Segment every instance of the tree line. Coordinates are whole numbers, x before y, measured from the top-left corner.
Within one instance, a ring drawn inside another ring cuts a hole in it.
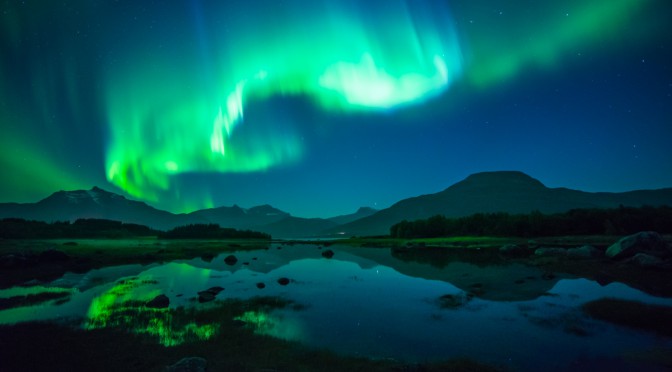
[[[89,239],[93,238],[108,239],[117,239],[150,236],[157,236],[164,239],[256,239],[271,240],[271,235],[247,230],[243,231],[230,228],[222,228],[216,224],[201,224],[182,226],[166,231],[159,231],[143,225],[103,219],[79,219],[73,222],[67,221],[48,222],[21,219],[17,218],[6,218],[0,220],[0,239]]]
[[[41,221],[28,220],[17,218],[5,218],[0,221],[0,238],[11,239],[27,239],[34,238],[39,239],[76,238],[122,238],[144,236],[155,236],[159,232],[143,225],[103,219],[78,219],[74,222],[66,221],[60,221],[49,223]]]
[[[180,226],[159,234],[159,238],[166,239],[250,239],[269,240],[271,239],[271,235],[259,232],[247,230],[239,230],[231,228],[223,228],[216,224],[191,224],[184,226]]]
[[[672,206],[650,207],[621,207],[613,209],[574,209],[564,213],[546,214],[536,211],[526,214],[490,213],[480,213],[458,218],[449,218],[439,215],[414,221],[402,221],[390,227],[390,236],[397,238],[423,238],[461,236],[505,236],[528,237],[573,235],[625,235],[648,230],[664,233],[672,233]]]

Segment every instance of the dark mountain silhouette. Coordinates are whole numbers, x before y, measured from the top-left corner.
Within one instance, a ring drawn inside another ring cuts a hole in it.
[[[476,173],[440,192],[406,199],[370,216],[331,229],[325,233],[344,233],[348,235],[388,235],[390,226],[403,220],[413,220],[425,218],[440,214],[449,217],[459,217],[479,213],[505,212],[512,213],[528,213],[536,210],[545,213],[557,213],[579,208],[614,208],[620,205],[637,207],[644,205],[658,206],[663,205],[672,205],[672,188],[614,193],[601,192],[595,193],[585,192],[563,188],[548,188],[539,181],[521,172],[513,171]]]
[[[154,208],[142,202],[129,200],[120,195],[106,191],[94,186],[91,190],[59,191],[36,203],[0,203],[0,218],[13,217],[50,222],[57,221],[72,221],[82,218],[90,218],[114,220],[144,225],[158,229],[165,229],[173,227],[179,224],[180,216]]]
[[[0,203],[0,218],[13,217],[50,222],[57,221],[72,221],[82,218],[93,218],[114,220],[144,225],[156,229],[165,230],[189,224],[218,224],[223,227],[265,232],[277,237],[309,237],[331,235],[387,235],[392,225],[401,221],[426,218],[439,214],[449,217],[457,217],[480,213],[500,212],[517,213],[528,213],[535,210],[545,213],[555,213],[580,208],[615,208],[620,205],[636,207],[644,205],[672,205],[672,188],[614,193],[592,193],[560,188],[548,188],[537,180],[521,172],[507,171],[474,174],[440,192],[402,200],[387,209],[376,211],[369,208],[361,208],[353,214],[324,219],[299,218],[267,205],[245,209],[238,206],[214,208],[196,211],[188,214],[173,214],[95,187],[89,190],[59,191],[36,203]]]
[[[275,238],[292,238],[315,237],[319,235],[323,231],[337,226],[337,224],[326,219],[316,218],[288,217],[284,219],[264,226],[256,226],[255,230],[269,234]]]
[[[360,207],[355,213],[333,217],[326,219],[338,225],[348,223],[362,218],[367,217],[377,212],[377,210],[369,207]]]
[[[289,213],[284,212],[269,205],[264,205],[246,209],[235,205],[231,207],[222,207],[200,210],[191,213],[187,215],[188,218],[199,223],[207,223],[218,224],[224,227],[229,227],[239,229],[255,229],[259,226],[262,226],[274,223],[290,217]]]

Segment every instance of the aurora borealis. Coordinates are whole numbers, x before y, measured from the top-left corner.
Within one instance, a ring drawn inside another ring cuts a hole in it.
[[[0,189],[0,201],[34,201],[60,189],[102,187],[177,213],[217,205],[251,206],[268,203],[298,216],[325,217],[348,213],[363,205],[383,208],[403,198],[440,190],[473,172],[509,169],[522,170],[552,187],[562,186],[591,191],[615,191],[672,186],[672,36],[668,20],[672,7],[666,0],[615,0],[547,2],[520,1],[337,1],[187,1],[155,2],[74,0],[61,2],[5,1],[0,5],[0,164],[5,173]]]

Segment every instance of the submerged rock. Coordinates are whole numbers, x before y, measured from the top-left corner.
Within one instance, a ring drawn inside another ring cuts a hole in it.
[[[663,239],[658,233],[650,231],[645,232],[640,232],[623,238],[609,247],[606,252],[606,256],[615,260],[619,260],[632,257],[639,253],[645,253],[653,256],[664,257],[672,255],[672,252]]]
[[[552,256],[556,257],[561,256],[565,256],[568,254],[567,249],[554,247],[542,247],[544,248],[539,248],[535,250],[535,254],[536,256],[540,256],[547,257]]]
[[[162,294],[162,295],[157,296],[153,299],[146,303],[146,307],[159,309],[166,308],[168,307],[170,302],[168,297],[167,296]]]
[[[265,288],[265,284],[261,282],[260,282],[256,284],[256,286],[258,289],[262,289]]]
[[[460,294],[447,294],[439,297],[438,302],[441,308],[455,309],[464,306],[468,303],[474,298],[473,294],[462,293]]]
[[[643,253],[637,253],[637,254],[623,262],[635,265],[644,268],[666,268],[670,265],[658,257]]]
[[[567,255],[571,257],[580,258],[591,258],[600,257],[604,254],[600,250],[590,245],[586,245],[576,248],[572,248],[567,250]]]
[[[199,303],[209,302],[214,300],[217,295],[218,294],[225,289],[222,287],[217,286],[207,289],[208,290],[198,292],[198,299]]]
[[[334,256],[334,252],[333,251],[329,249],[330,250],[326,250],[321,253],[322,256],[328,259],[332,258]]]
[[[288,278],[282,277],[284,278],[280,278],[277,280],[278,284],[282,285],[284,286],[289,284],[290,280]]]
[[[207,369],[207,360],[203,358],[197,357],[187,357],[180,360],[176,363],[166,368],[166,372],[205,372]]]
[[[234,265],[236,264],[238,260],[236,256],[234,255],[228,255],[224,260],[224,262],[228,265]]]
[[[499,249],[499,253],[503,255],[512,257],[517,256],[521,256],[527,253],[527,249],[524,248],[520,246],[513,244],[506,244],[508,245],[501,246]]]

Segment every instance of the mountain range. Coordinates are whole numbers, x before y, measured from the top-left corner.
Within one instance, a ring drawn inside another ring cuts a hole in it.
[[[101,218],[145,225],[156,229],[165,230],[181,225],[201,223],[216,223],[223,227],[254,230],[268,233],[277,238],[290,238],[323,236],[382,235],[388,234],[390,226],[400,221],[426,218],[439,214],[448,217],[457,217],[480,213],[500,212],[517,213],[527,213],[535,210],[544,213],[556,213],[579,208],[614,208],[620,205],[635,207],[645,205],[655,206],[672,205],[672,188],[653,190],[642,190],[618,193],[598,192],[586,192],[564,188],[549,188],[537,180],[521,172],[513,171],[499,171],[474,174],[440,192],[404,199],[385,209],[380,210],[364,207],[352,214],[327,218],[299,218],[266,204],[251,208],[242,208],[237,205],[200,210],[185,214],[174,214],[96,187],[89,190],[59,191],[36,203],[0,203],[0,218],[13,217],[51,222],[56,221],[75,220],[79,218]]]

